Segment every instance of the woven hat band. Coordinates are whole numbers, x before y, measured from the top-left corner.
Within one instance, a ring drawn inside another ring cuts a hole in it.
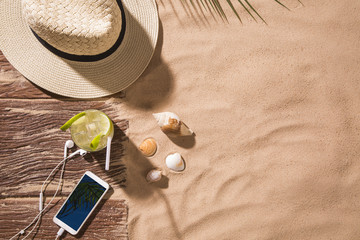
[[[24,17],[30,27],[43,44],[48,44],[54,49],[69,55],[88,56],[101,55],[108,51],[119,42],[119,37],[122,31],[123,13],[119,6],[120,0],[83,0],[64,0],[60,1],[50,0],[45,1],[41,0],[22,0],[22,6]]]
[[[114,0],[120,9],[121,18],[120,45],[116,42],[108,51],[115,48],[111,54],[98,61],[91,58],[105,54],[91,55],[74,55],[63,52],[61,53],[87,59],[86,61],[79,59],[74,61],[70,58],[65,58],[44,47],[48,43],[43,40],[43,44],[39,42],[40,36],[36,37],[36,33],[31,28],[24,16],[24,2],[29,0],[0,0],[0,49],[12,65],[29,80],[43,89],[64,96],[78,98],[94,98],[108,96],[124,89],[134,82],[144,71],[148,65],[154,53],[158,37],[159,23],[157,8],[155,0]],[[57,0],[57,3],[69,1],[78,2],[82,0]],[[42,2],[55,1],[55,0],[41,0]],[[47,29],[46,25],[42,28]]]

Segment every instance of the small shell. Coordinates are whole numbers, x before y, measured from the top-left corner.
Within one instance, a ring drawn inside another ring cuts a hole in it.
[[[174,113],[170,112],[163,112],[161,113],[157,113],[153,114],[153,115],[156,120],[162,131],[170,136],[189,136],[193,134],[193,131],[189,128],[180,120],[179,116]]]
[[[161,171],[157,169],[154,169],[150,171],[149,172],[146,177],[146,179],[149,183],[154,182],[156,182],[160,180],[162,175],[162,172]]]
[[[166,164],[168,168],[174,171],[175,171],[179,172],[184,170],[185,169],[185,165],[184,161],[182,157],[179,153],[175,153],[173,154],[169,154],[166,158]]]
[[[155,140],[156,139],[151,138],[147,138],[140,144],[139,149],[145,156],[149,157],[155,154],[155,153],[157,149],[157,144]]]

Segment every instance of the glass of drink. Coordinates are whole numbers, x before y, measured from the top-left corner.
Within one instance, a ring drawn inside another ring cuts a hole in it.
[[[60,129],[64,131],[69,128],[70,128],[71,135],[74,142],[78,147],[84,150],[91,152],[99,151],[107,147],[106,155],[106,159],[105,170],[109,170],[110,160],[110,155],[111,143],[114,133],[114,127],[112,122],[110,118],[104,113],[100,111],[96,110],[87,110],[76,115],[66,122]]]

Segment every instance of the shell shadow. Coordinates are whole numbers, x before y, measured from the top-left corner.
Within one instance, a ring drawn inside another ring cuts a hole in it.
[[[175,137],[167,135],[168,138],[175,144],[183,148],[189,149],[195,146],[196,143],[195,134],[188,136],[181,136]]]

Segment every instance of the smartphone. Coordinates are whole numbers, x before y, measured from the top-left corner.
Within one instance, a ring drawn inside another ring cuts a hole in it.
[[[53,221],[59,226],[64,229],[72,235],[76,235],[104,196],[109,189],[109,185],[104,181],[88,170],[81,178],[72,192],[68,197],[55,216],[54,215]]]

